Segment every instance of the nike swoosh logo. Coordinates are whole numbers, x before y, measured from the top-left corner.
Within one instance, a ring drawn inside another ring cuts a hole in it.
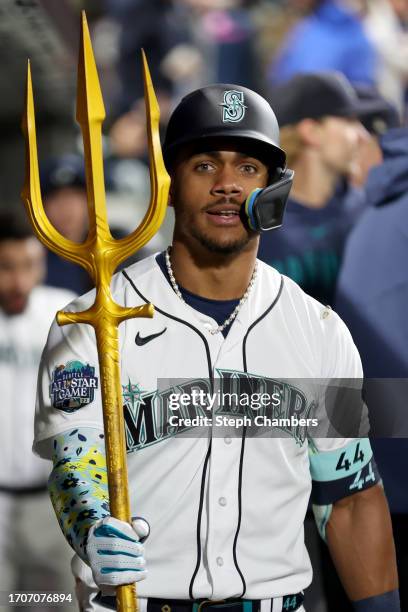
[[[137,334],[135,338],[135,342],[137,346],[142,346],[146,344],[152,340],[162,335],[167,329],[168,328],[164,328],[163,330],[157,333],[142,337],[141,337],[139,331]]]

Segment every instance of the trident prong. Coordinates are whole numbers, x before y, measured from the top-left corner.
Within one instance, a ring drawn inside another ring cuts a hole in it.
[[[39,239],[49,248],[64,257],[81,264],[92,275],[92,271],[82,246],[67,239],[63,236],[52,226],[47,217],[44,210],[41,197],[37,150],[34,105],[30,61],[28,61],[26,91],[26,110],[22,122],[22,128],[26,141],[26,178],[22,193],[22,197],[27,209],[31,223]]]
[[[128,236],[119,240],[114,240],[109,229],[106,210],[104,184],[101,128],[105,115],[104,106],[85,13],[82,12],[81,35],[78,68],[77,119],[83,134],[89,220],[88,236],[82,244],[75,243],[61,235],[50,223],[45,213],[41,197],[35,124],[35,118],[30,63],[28,63],[26,105],[22,126],[26,142],[26,176],[22,196],[34,231],[43,244],[59,255],[84,267],[93,279],[96,289],[95,302],[84,312],[57,312],[57,324],[84,323],[91,325],[95,331],[99,360],[111,515],[119,519],[130,522],[130,509],[128,489],[125,436],[119,358],[118,325],[124,320],[134,317],[152,317],[154,310],[151,304],[130,308],[119,306],[112,298],[110,288],[111,277],[118,264],[144,245],[158,230],[164,218],[167,201],[170,179],[165,169],[159,140],[159,110],[144,52],[142,52],[148,139],[149,143],[151,196],[148,210],[140,225]],[[125,585],[117,589],[118,610],[122,612],[134,612],[138,609],[134,585]]]

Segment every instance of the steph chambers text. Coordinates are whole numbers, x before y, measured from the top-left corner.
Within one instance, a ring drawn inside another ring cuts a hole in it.
[[[232,427],[236,428],[256,426],[269,428],[274,427],[280,428],[287,427],[318,427],[318,419],[314,418],[298,418],[293,415],[289,418],[270,418],[264,415],[256,415],[255,417],[243,416],[234,417],[222,415],[217,415],[213,417],[203,416],[197,416],[193,418],[186,418],[179,415],[172,415],[169,419],[169,425],[179,427]]]

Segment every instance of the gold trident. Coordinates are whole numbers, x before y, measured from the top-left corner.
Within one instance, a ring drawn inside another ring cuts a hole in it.
[[[83,136],[89,218],[89,231],[85,242],[79,244],[65,238],[51,225],[45,213],[41,197],[36,138],[34,106],[30,66],[28,61],[26,104],[22,127],[26,142],[26,175],[22,197],[35,233],[44,245],[59,255],[84,267],[95,283],[96,295],[93,305],[85,311],[75,313],[57,312],[57,324],[86,323],[95,329],[100,369],[111,516],[130,523],[130,511],[119,357],[118,326],[124,320],[135,317],[152,317],[154,312],[153,304],[132,308],[125,308],[114,302],[110,289],[112,274],[119,264],[147,243],[158,230],[164,218],[170,180],[164,166],[159,135],[159,108],[153,88],[145,55],[142,51],[148,138],[149,142],[151,197],[148,211],[138,228],[128,236],[116,241],[112,238],[107,219],[104,184],[101,126],[105,116],[105,111],[85,13],[82,11],[81,37],[78,70],[77,109],[76,118],[81,127]],[[120,612],[137,612],[136,585],[125,585],[117,588],[117,605]]]

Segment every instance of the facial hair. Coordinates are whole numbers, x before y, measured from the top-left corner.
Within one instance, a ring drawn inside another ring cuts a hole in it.
[[[256,233],[249,229],[246,218],[241,207],[240,217],[243,224],[247,231],[245,235],[228,243],[220,243],[207,235],[193,224],[189,225],[188,232],[199,244],[213,254],[227,255],[236,254],[242,252]],[[182,218],[185,214],[188,218],[188,211],[183,209],[182,205],[174,203],[174,208],[176,216],[176,228],[177,226],[177,217]],[[240,202],[238,202],[233,198],[228,198],[228,203],[236,204],[242,206]],[[225,203],[226,198],[220,198],[220,201],[214,203],[218,205]],[[184,234],[186,229],[182,230]]]
[[[224,244],[220,244],[216,241],[205,235],[204,233],[197,231],[195,227],[191,228],[191,233],[192,237],[196,239],[200,244],[202,246],[212,253],[225,255],[229,255],[241,252],[246,246],[250,242],[250,237],[248,234],[240,239]]]

